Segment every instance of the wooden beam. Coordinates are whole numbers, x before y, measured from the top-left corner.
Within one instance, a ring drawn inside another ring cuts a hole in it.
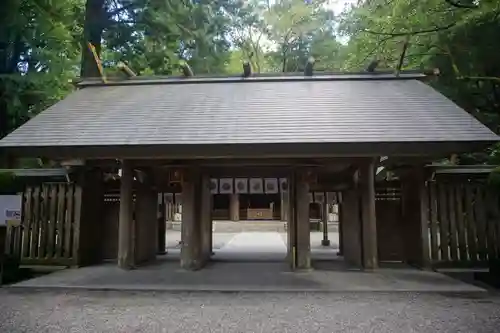
[[[347,168],[352,164],[358,162],[362,162],[363,158],[347,157],[326,157],[310,158],[306,157],[290,158],[274,158],[264,157],[246,158],[226,158],[204,159],[166,159],[162,158],[140,159],[131,160],[134,166],[153,166],[169,168],[174,167],[225,167],[237,167],[260,166],[281,166],[318,167],[333,168],[333,172]],[[113,160],[107,160],[110,164]]]

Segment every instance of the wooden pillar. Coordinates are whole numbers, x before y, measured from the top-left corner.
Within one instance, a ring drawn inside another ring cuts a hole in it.
[[[173,223],[175,215],[175,211],[176,207],[174,203],[175,197],[174,193],[169,193],[168,196],[168,201],[165,197],[165,194],[164,197],[165,203],[166,229],[169,230],[173,229]]]
[[[135,230],[133,216],[133,169],[129,160],[122,160],[122,170],[120,192],[120,201],[118,247],[118,266],[123,269],[129,269],[134,268],[135,264],[134,262],[135,254]]]
[[[230,195],[230,219],[233,221],[239,221],[239,215],[240,205],[239,198],[239,194],[235,193],[231,194]]]
[[[167,210],[164,193],[160,193],[158,197],[159,203],[159,213],[157,219],[157,254],[162,255],[166,253],[166,230]]]
[[[336,194],[336,199],[334,203],[337,205],[337,221],[338,225],[339,243],[339,248],[338,255],[343,256],[344,250],[344,246],[343,227],[342,208],[342,204],[341,195],[338,191]]]
[[[105,249],[104,244],[105,240],[101,231],[105,222],[104,215],[104,192],[102,170],[96,168],[90,169],[85,167],[79,174],[76,187],[74,213],[75,211],[74,242],[73,247],[75,255],[75,261],[77,266],[82,266],[94,264],[101,262],[104,258]]]
[[[330,246],[330,241],[328,237],[328,226],[329,208],[330,200],[328,191],[324,193],[324,198],[322,206],[323,224],[323,236],[322,243],[321,241],[322,246]]]
[[[295,179],[296,183],[295,192],[296,190],[295,204],[296,208],[297,248],[297,269],[306,270],[311,268],[311,260],[310,256],[311,252],[310,245],[310,236],[309,195],[309,184],[305,170],[298,171]]]
[[[201,207],[200,203],[201,195],[201,176],[199,170],[191,169],[185,169],[183,173],[182,196],[182,213],[181,236],[182,241],[181,254],[181,267],[188,270],[195,270],[199,269],[203,266],[201,242]]]
[[[402,225],[405,260],[409,263],[424,268],[430,267],[430,263],[428,227],[428,201],[424,168],[419,165],[408,172],[403,174],[401,178],[402,182],[402,193],[403,221]]]
[[[287,223],[288,249],[287,257],[292,269],[303,270],[311,269],[310,250],[310,233],[309,210],[309,185],[307,179],[306,174],[302,169],[290,175],[289,180],[288,199],[289,207]]]
[[[374,269],[378,268],[378,255],[377,236],[376,221],[375,198],[375,164],[373,160],[360,166],[359,173],[359,186],[361,197],[362,234],[363,262],[363,267],[366,269]]]
[[[341,215],[340,217],[342,228],[338,231],[342,234],[340,236],[342,239],[342,249],[344,258],[347,263],[356,267],[362,267],[362,256],[361,251],[362,247],[361,242],[361,223],[359,206],[360,200],[357,188],[352,188],[343,192],[342,203],[340,211]]]
[[[210,177],[206,175],[202,175],[201,193],[201,207],[200,211],[201,215],[201,223],[202,235],[201,239],[202,255],[203,264],[209,261],[212,254],[212,197],[210,189]]]
[[[289,263],[292,270],[296,269],[296,257],[297,237],[296,222],[295,205],[293,204],[295,201],[295,174],[291,173],[288,179],[288,191],[284,193],[286,197],[286,202],[288,203],[286,216],[287,214],[286,226],[287,224],[287,260]]]
[[[289,198],[289,191],[287,192],[281,192],[281,204],[280,208],[281,212],[281,221],[287,221],[287,218],[289,210],[289,204],[288,206]]]
[[[152,188],[151,184],[145,183],[139,183],[137,186],[135,212],[135,250],[134,264],[138,264],[156,259],[156,254],[158,250],[158,226],[157,228],[158,195],[156,191]]]

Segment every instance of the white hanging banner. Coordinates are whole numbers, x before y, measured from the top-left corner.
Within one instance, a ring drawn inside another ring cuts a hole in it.
[[[288,190],[288,182],[287,178],[281,178],[280,181],[280,191],[284,193],[286,193]]]
[[[233,179],[231,178],[221,178],[220,180],[219,189],[219,193],[224,194],[232,194],[233,192]]]
[[[244,178],[236,178],[235,181],[235,193],[239,193],[243,194],[248,193],[248,179]]]
[[[263,182],[261,178],[251,178],[250,181],[250,193],[257,194],[263,193]]]
[[[314,202],[317,203],[324,203],[325,201],[325,197],[323,192],[315,192],[314,195]]]
[[[265,181],[265,193],[270,194],[274,194],[279,192],[278,187],[278,179],[274,178],[266,178]]]
[[[210,180],[210,188],[211,194],[218,194],[218,179],[213,178],[211,179]]]

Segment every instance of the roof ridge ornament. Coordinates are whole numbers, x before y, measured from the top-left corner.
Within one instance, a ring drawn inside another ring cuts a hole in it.
[[[89,49],[93,55],[97,67],[101,77],[101,80],[106,84],[107,82],[102,63],[100,58],[98,54],[97,53],[95,46],[92,43],[88,42],[87,45]]]
[[[126,74],[128,78],[134,77],[138,76],[137,75],[128,65],[123,62],[119,61],[121,62],[118,62],[117,67],[119,69]]]

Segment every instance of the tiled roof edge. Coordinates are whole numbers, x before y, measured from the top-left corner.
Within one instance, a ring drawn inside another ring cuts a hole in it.
[[[127,78],[122,79],[118,78],[108,78],[106,83],[99,78],[94,78],[80,79],[75,82],[78,87],[97,86],[112,86],[135,85],[183,84],[233,83],[268,82],[284,82],[311,81],[315,82],[320,81],[360,81],[383,80],[416,80],[424,78],[428,76],[418,71],[406,71],[396,75],[392,72],[379,72],[371,73],[367,72],[349,73],[316,73],[312,76],[305,76],[300,73],[273,74],[259,74],[244,78],[240,75],[234,76],[196,76],[192,77],[174,76],[141,77]]]

